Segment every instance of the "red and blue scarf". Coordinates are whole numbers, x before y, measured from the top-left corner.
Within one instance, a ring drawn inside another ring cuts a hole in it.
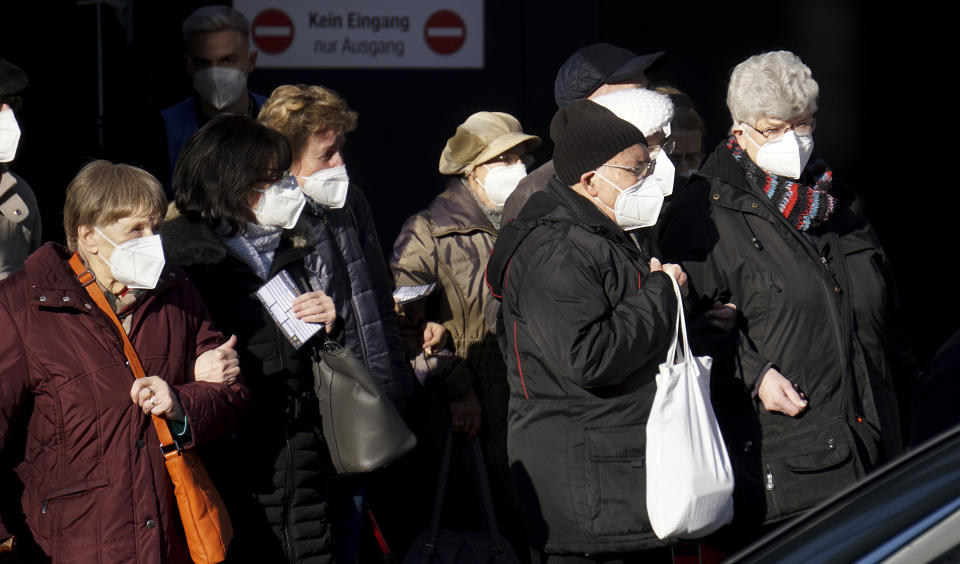
[[[728,139],[726,145],[734,158],[743,169],[747,177],[757,185],[792,225],[801,231],[805,231],[826,221],[834,210],[836,202],[834,196],[829,193],[832,183],[832,171],[820,158],[813,158],[808,162],[800,179],[793,179],[768,173],[755,164],[732,134]],[[812,185],[801,183],[805,179],[814,181]]]

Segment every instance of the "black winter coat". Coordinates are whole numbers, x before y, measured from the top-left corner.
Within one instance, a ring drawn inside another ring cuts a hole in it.
[[[183,267],[194,282],[219,329],[226,335],[236,334],[242,375],[253,396],[250,414],[236,433],[201,450],[206,467],[228,506],[235,532],[229,555],[229,562],[272,562],[325,563],[333,560],[327,508],[327,479],[330,466],[314,398],[312,369],[306,345],[297,351],[290,345],[254,293],[266,282],[227,250],[210,228],[179,215],[171,204],[162,233],[167,260]],[[303,259],[313,248],[308,225],[302,220],[294,229],[285,231],[271,267],[270,277],[287,268],[299,280],[304,277]]]
[[[534,194],[515,221],[502,229],[488,266],[487,278],[494,295],[503,296],[497,333],[508,369],[509,392],[508,453],[533,547],[550,553],[610,553],[634,551],[661,545],[651,531],[645,505],[645,425],[656,390],[655,376],[671,339],[677,304],[668,274],[651,273],[628,235],[586,199],[553,179],[545,191]]]
[[[834,183],[832,193],[837,199],[836,209],[827,222],[804,233],[790,225],[758,187],[750,183],[723,141],[700,170],[700,178],[680,193],[662,223],[660,244],[665,261],[681,263],[690,278],[690,300],[708,306],[715,300],[736,303],[739,315],[736,329],[725,337],[693,336],[695,348],[710,339],[717,362],[713,370],[713,403],[734,463],[737,489],[735,520],[774,522],[807,508],[854,481],[900,449],[898,405],[893,379],[896,367],[909,374],[913,364],[902,322],[889,261],[856,195]],[[754,392],[764,367],[772,365],[801,390],[809,401],[806,411],[796,418],[766,411]],[[691,317],[702,317],[703,311],[687,311]]]

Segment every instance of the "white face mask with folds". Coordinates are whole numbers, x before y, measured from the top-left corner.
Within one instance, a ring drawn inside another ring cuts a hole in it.
[[[306,202],[306,197],[293,176],[287,176],[264,189],[255,189],[262,194],[253,210],[258,224],[265,226],[275,226],[287,229],[292,228],[297,222]]]
[[[654,158],[655,163],[655,167],[651,176],[655,181],[661,192],[664,196],[668,196],[672,194],[676,170],[674,164],[663,150],[657,152]]]
[[[752,143],[758,147],[757,160],[756,165],[768,173],[795,179],[800,177],[812,153],[814,146],[812,135],[798,135],[792,130],[788,131],[779,138],[760,145],[744,130],[743,135],[747,137]],[[750,127],[747,125],[742,123],[742,127]]]
[[[0,163],[4,163],[12,161],[15,156],[18,147],[21,131],[13,111],[9,106],[0,112]]]
[[[98,254],[110,268],[114,280],[123,284],[131,289],[151,289],[155,288],[165,264],[165,259],[160,235],[155,235],[131,239],[118,244],[114,242],[95,226],[94,231],[115,247],[108,261]]]
[[[246,90],[246,74],[242,71],[232,67],[212,66],[193,72],[193,86],[198,95],[205,101],[217,109],[221,110],[239,100]]]
[[[345,165],[320,170],[309,176],[296,177],[303,180],[302,189],[307,196],[317,203],[335,209],[341,208],[345,205],[349,184],[349,178]]]
[[[664,195],[653,175],[649,176],[626,188],[621,188],[605,177],[596,169],[595,174],[619,191],[613,208],[604,203],[599,197],[594,198],[606,208],[614,212],[615,216],[615,221],[623,230],[628,230],[651,226],[656,224],[664,199]]]
[[[478,175],[476,180],[484,189],[489,199],[496,207],[501,208],[504,206],[507,199],[516,188],[520,181],[527,175],[526,166],[522,162],[509,165],[490,167],[487,165],[483,165],[487,170],[486,180],[481,182]]]

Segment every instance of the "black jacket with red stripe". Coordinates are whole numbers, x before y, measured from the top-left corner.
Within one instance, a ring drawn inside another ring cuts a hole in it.
[[[633,551],[661,545],[651,531],[645,505],[645,425],[656,389],[655,376],[666,355],[678,306],[668,274],[651,272],[630,237],[588,200],[553,178],[546,190],[533,195],[516,220],[502,229],[486,269],[490,290],[503,301],[498,319],[498,339],[507,364],[510,389],[508,433],[508,452],[533,546],[551,553],[605,553]]]

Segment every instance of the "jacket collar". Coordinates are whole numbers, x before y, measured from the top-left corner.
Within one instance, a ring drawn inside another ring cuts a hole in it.
[[[434,199],[427,208],[432,231],[437,237],[451,233],[484,230],[496,236],[497,231],[487,218],[464,182],[463,177],[457,176],[449,179],[443,192]]]
[[[85,288],[78,282],[68,262],[73,252],[59,244],[50,242],[45,244],[37,251],[29,256],[24,267],[24,272],[31,295],[31,302],[38,306],[53,308],[70,308],[88,312],[96,307]],[[138,307],[154,296],[185,280],[185,274],[178,268],[167,265],[161,274],[156,288],[143,297]]]
[[[165,256],[170,263],[185,267],[197,265],[216,265],[228,257],[227,250],[220,238],[209,226],[201,222],[191,222],[171,203],[168,207],[167,214],[161,232]],[[291,248],[299,251],[300,256],[310,251],[314,245],[308,221],[302,214],[297,224],[291,229],[284,231],[284,239],[281,243],[281,248]]]

